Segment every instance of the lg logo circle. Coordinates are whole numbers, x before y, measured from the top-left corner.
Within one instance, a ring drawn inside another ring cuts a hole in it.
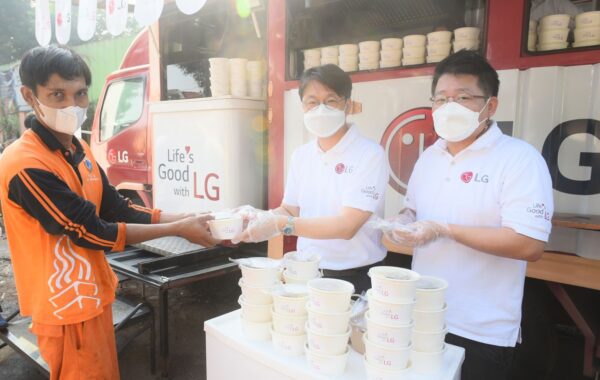
[[[432,116],[430,107],[422,107],[409,110],[396,117],[389,125],[386,129],[381,140],[381,144],[385,149],[390,169],[390,178],[389,182],[390,186],[403,195],[406,193],[407,185],[415,164],[420,154],[437,140],[437,136],[434,130]]]

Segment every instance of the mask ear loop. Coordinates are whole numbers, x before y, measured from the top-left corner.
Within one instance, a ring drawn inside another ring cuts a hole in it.
[[[42,109],[41,109],[40,105],[41,103],[35,94],[33,96],[34,100],[35,98],[36,104],[34,110],[37,108],[37,109],[40,113],[42,117],[44,117],[46,116]]]
[[[489,97],[484,105],[480,111],[479,110],[478,116],[478,118],[481,114],[489,104],[491,97]],[[479,125],[484,122],[486,122],[486,124],[489,128],[489,117],[488,117],[483,120],[479,122]],[[486,128],[487,130],[487,127]]]

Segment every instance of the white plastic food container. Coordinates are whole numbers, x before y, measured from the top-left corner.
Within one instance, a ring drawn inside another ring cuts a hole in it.
[[[461,41],[455,41],[453,44],[453,52],[457,52],[461,50],[475,50],[479,49],[479,41],[477,40],[465,40]]]
[[[553,50],[566,49],[568,46],[568,42],[558,42],[554,43],[539,43],[537,46],[537,50],[540,51],[546,51]]]
[[[592,46],[596,45],[600,45],[600,39],[596,40],[584,41],[578,42],[574,42],[572,46],[575,48],[580,47]]]
[[[432,32],[427,34],[427,40],[429,45],[434,44],[450,44],[450,42],[452,38],[452,32],[450,31],[435,31],[437,32]]]
[[[417,273],[408,269],[390,266],[377,266],[369,269],[368,274],[371,279],[372,288],[371,291],[375,297],[384,300],[395,302],[414,302],[416,291],[416,285],[421,276]],[[424,57],[421,59],[424,61]]]
[[[339,62],[337,57],[333,58],[321,58],[321,65],[331,64],[338,65],[339,63]]]
[[[380,42],[378,41],[363,41],[358,44],[360,53],[379,52],[380,48]]]
[[[414,300],[410,302],[392,302],[380,299],[374,296],[373,289],[369,289],[367,293],[370,315],[373,321],[397,326],[406,325],[410,323],[412,319],[412,311],[414,304]]]
[[[288,335],[280,333],[274,330],[271,330],[272,339],[274,347],[280,352],[290,356],[301,356],[304,352],[304,347],[306,343],[307,339],[306,334],[300,335]]]
[[[379,52],[374,52],[362,53],[362,51],[359,55],[359,60],[360,64],[372,64],[378,62],[380,58]]]
[[[600,25],[596,26],[586,27],[579,27],[574,29],[575,42],[596,41],[600,40]]]
[[[358,54],[359,50],[359,46],[356,44],[341,44],[343,45],[339,45],[339,55],[342,56],[353,56]]]
[[[410,360],[407,364],[407,368],[400,370],[394,370],[384,369],[376,366],[368,362],[365,357],[364,362],[365,366],[368,380],[398,380],[406,378],[409,374],[411,370],[412,366]]]
[[[302,284],[286,284],[272,288],[271,294],[273,299],[274,311],[278,313],[296,315],[306,315],[306,304],[308,300],[308,288]]]
[[[477,40],[479,39],[480,29],[476,27],[463,27],[454,30],[454,35],[455,41],[472,40]]]
[[[430,276],[422,276],[416,284],[416,301],[415,308],[422,310],[430,310],[434,311],[443,309],[445,305],[445,292],[448,286],[448,282],[441,278]]]
[[[227,58],[218,57],[208,58],[211,69],[212,68],[217,67],[228,67],[229,61],[229,59]]]
[[[427,56],[426,60],[428,64],[429,63],[435,63],[440,62],[448,56],[449,55],[433,55],[431,56]]]
[[[241,233],[243,229],[243,219],[240,217],[230,217],[228,218],[209,220],[208,223],[212,236],[216,239],[221,240],[229,240],[233,238]]]
[[[542,43],[565,42],[566,43],[569,32],[569,28],[564,28],[562,29],[558,29],[544,30],[540,32],[538,36],[538,40]]]
[[[342,333],[331,333],[317,332],[310,328],[307,322],[306,327],[307,340],[309,349],[314,352],[330,355],[339,355],[344,353],[347,349],[351,332],[351,329],[349,325],[346,326],[346,330]]]
[[[319,49],[307,49],[303,51],[305,60],[312,62],[317,61],[319,61],[321,57],[321,50]]]
[[[384,62],[392,61],[397,62],[395,61],[400,61],[402,57],[402,49],[389,49],[387,50],[382,50],[380,56],[381,61]]]
[[[403,38],[403,42],[405,49],[406,47],[421,46],[425,46],[426,42],[426,36],[424,35],[408,35]]]
[[[379,68],[379,62],[374,62],[376,63],[369,64],[365,64],[359,63],[358,68],[359,66],[359,70],[363,71],[364,70],[375,70]]]
[[[293,277],[309,279],[316,278],[319,274],[319,265],[321,258],[319,254],[313,253],[292,251],[284,254],[284,264],[289,275],[293,276]]]
[[[359,60],[358,55],[345,55],[347,56],[340,55],[338,60],[340,66],[344,65],[353,66],[357,65]]]
[[[446,350],[446,345],[444,344],[441,350],[430,352],[418,351],[413,349],[410,353],[410,359],[414,372],[424,374],[430,374],[437,373],[441,371],[443,367],[443,357]]]
[[[540,30],[549,29],[563,29],[569,27],[570,18],[570,14],[556,14],[554,15],[548,15],[541,18],[539,22],[539,26]]]
[[[442,309],[433,311],[431,310],[420,310],[415,307],[413,313],[414,329],[421,331],[427,332],[438,331],[443,330],[445,325],[445,315],[447,308],[445,305]]]
[[[343,312],[347,311],[350,305],[350,300],[355,288],[352,283],[343,280],[326,278],[312,279],[307,283],[309,291],[309,296],[311,305],[316,311],[327,312]]]
[[[358,71],[358,64],[352,64],[354,65],[346,64],[340,64],[339,66],[343,71],[347,72],[351,72]]]
[[[296,277],[292,275],[286,270],[284,270],[283,273],[283,279],[286,284],[293,284],[306,285],[309,281],[313,279],[314,278],[304,278]],[[319,278],[323,275],[320,272],[315,278]]]
[[[305,325],[307,321],[307,315],[294,315],[278,313],[272,310],[272,315],[273,329],[279,333],[289,335],[301,335],[305,334]]]
[[[316,310],[309,302],[305,305],[308,312],[308,324],[312,330],[317,332],[338,334],[345,332],[349,323],[351,315],[351,310],[349,306],[346,311],[340,312],[324,312]]]
[[[435,352],[439,351],[443,349],[445,336],[447,332],[447,328],[444,327],[442,330],[429,332],[421,331],[413,329],[412,334],[412,343],[413,349],[417,351],[428,352]]]
[[[367,329],[370,339],[375,343],[388,348],[404,348],[410,344],[411,337],[411,333],[413,326],[413,322],[403,325],[396,325],[388,323],[374,321],[370,315],[370,310],[365,313],[367,325]]]
[[[331,376],[340,376],[345,372],[349,351],[349,346],[347,346],[346,351],[340,355],[328,355],[312,351],[306,343],[304,348],[309,367],[323,374]]]
[[[323,58],[337,58],[339,55],[339,49],[337,45],[333,45],[335,46],[331,46],[323,47],[321,49],[321,60],[323,60]]]
[[[243,278],[240,278],[238,285],[241,287],[242,295],[247,302],[254,304],[260,304],[267,305],[273,303],[273,298],[269,292],[271,285],[258,287],[254,286],[250,286],[246,285]]]
[[[258,341],[267,341],[271,340],[271,322],[252,322],[247,320],[242,317],[240,320],[242,327],[242,332],[248,339]]]
[[[403,45],[403,41],[402,38],[386,38],[381,40],[381,49],[382,51],[389,50],[396,50],[401,49]]]
[[[596,26],[600,26],[600,11],[591,11],[587,12],[581,13],[575,16],[575,22],[577,28],[582,27]]]
[[[452,47],[451,43],[442,43],[438,44],[428,44],[427,47],[427,52],[428,56],[448,56]]]
[[[272,307],[272,304],[267,304],[263,305],[259,304],[253,304],[249,303],[245,300],[243,295],[241,295],[238,300],[242,310],[241,309],[242,318],[247,321],[252,322],[270,322],[272,319],[271,311]]]
[[[389,68],[401,66],[401,60],[394,61],[390,60],[391,61],[380,61],[379,65],[381,69],[382,68]]]
[[[408,362],[412,346],[410,345],[400,348],[389,348],[375,343],[369,338],[370,332],[368,332],[362,336],[365,346],[365,358],[369,364],[379,368],[390,370],[401,370],[408,367]]]
[[[252,258],[254,267],[252,266],[241,264],[240,267],[245,284],[249,286],[260,287],[273,285],[279,283],[281,271],[280,263],[278,261],[267,258]]]

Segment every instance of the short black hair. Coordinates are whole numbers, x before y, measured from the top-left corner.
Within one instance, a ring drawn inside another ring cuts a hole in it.
[[[91,85],[91,73],[89,67],[80,55],[68,48],[51,45],[47,47],[35,47],[24,54],[21,61],[19,72],[22,84],[36,92],[37,85],[45,86],[52,74],[57,73],[62,79],[71,80],[79,77],[83,77],[87,86]]]
[[[304,91],[309,82],[314,80],[319,82],[334,91],[337,95],[347,99],[351,98],[352,84],[350,76],[338,66],[333,64],[328,64],[319,66],[308,69],[303,72],[300,78],[299,95],[302,100]]]
[[[465,50],[461,50],[444,59],[436,66],[433,78],[431,90],[433,95],[439,79],[443,74],[460,75],[472,75],[478,78],[478,85],[485,95],[489,97],[498,95],[499,87],[499,82],[498,75],[496,71],[483,56],[476,52]]]

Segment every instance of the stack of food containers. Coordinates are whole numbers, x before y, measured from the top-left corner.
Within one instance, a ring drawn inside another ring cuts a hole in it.
[[[538,31],[538,41],[537,50],[542,51],[564,49],[568,47],[568,43],[570,15],[566,14],[547,15],[540,19]]]
[[[320,65],[321,63],[321,50],[318,48],[314,49],[308,49],[303,51],[304,57],[304,69],[306,70]]]
[[[281,270],[279,261],[266,258],[251,258],[243,261],[240,265],[242,273],[242,277],[239,282],[242,292],[239,301],[241,308],[241,317],[242,329],[246,337],[253,340],[258,340],[262,341],[271,339],[271,328],[273,299],[269,291],[274,286],[280,284],[280,276]]]
[[[402,51],[403,40],[400,38],[386,38],[381,40],[380,65],[381,68],[397,67],[401,65]]]
[[[402,66],[422,64],[425,63],[426,37],[425,35],[408,35],[403,38],[404,43],[404,47],[402,51]]]
[[[427,34],[427,63],[435,63],[439,62],[445,58],[450,54],[451,44],[452,32],[448,31],[438,31]]]
[[[359,70],[371,70],[379,68],[380,52],[380,41],[364,41],[359,43]]]
[[[536,49],[537,35],[537,21],[533,20],[530,20],[529,23],[528,36],[528,40],[527,49],[530,51],[535,51]]]
[[[412,349],[410,355],[414,371],[421,373],[432,373],[441,371],[443,361],[443,356],[445,349],[444,339],[447,332],[445,321],[446,304],[445,303],[445,291],[448,286],[447,282],[443,279],[429,276],[422,276],[416,285],[416,303],[413,312],[414,327],[412,333]]]
[[[592,11],[590,12],[586,12],[579,14],[575,17],[575,23],[576,27],[574,30],[574,34],[575,40],[572,47],[580,47],[596,45],[600,45],[600,11]]]
[[[344,373],[346,367],[349,351],[348,343],[351,331],[349,322],[351,311],[350,301],[355,287],[349,282],[336,279],[320,278],[308,281],[309,300],[306,307],[308,312],[308,320],[306,325],[307,339],[305,350],[309,366],[317,371],[330,376],[338,376]]]
[[[286,284],[302,284],[306,285],[310,280],[323,276],[319,270],[320,258],[318,254],[311,252],[302,252],[292,251],[284,254],[284,263],[285,269],[283,273],[283,278]]]
[[[273,323],[271,332],[273,343],[276,349],[281,352],[288,355],[295,356],[303,354],[306,341],[306,335],[305,326],[307,319],[306,304],[308,300],[308,289],[305,285],[295,284],[286,284],[271,288],[271,293],[273,300],[272,319]]]
[[[354,44],[343,44],[339,46],[339,56],[338,58],[339,66],[343,71],[349,72],[358,71],[358,55],[359,49],[358,45]]]
[[[415,301],[416,285],[420,278],[419,274],[408,269],[386,266],[372,267],[368,272],[373,286],[367,293],[369,308],[366,314],[367,331],[363,338],[365,346],[365,364],[369,378],[399,378],[409,370],[411,366],[409,359],[411,348],[411,332],[413,327],[412,314]]]
[[[210,87],[212,96],[215,97],[229,95],[230,86],[229,65],[229,59],[225,58],[209,58],[209,63],[210,79],[211,87]]]
[[[246,75],[247,71],[247,64],[248,60],[244,58],[234,58],[229,60],[230,81],[230,85],[231,95],[236,96],[243,97],[247,96],[247,79]]]
[[[480,42],[479,39],[480,29],[476,27],[463,27],[454,30],[454,38],[453,49],[455,53],[461,50],[475,50],[479,49]]]
[[[331,64],[338,65],[339,63],[338,59],[339,55],[339,49],[337,45],[323,47],[321,47],[321,59],[320,64],[322,65]]]
[[[258,60],[259,61],[248,61],[246,66],[248,86],[248,96],[253,97],[259,98],[264,97],[263,90],[263,81],[264,69],[263,62]]]

